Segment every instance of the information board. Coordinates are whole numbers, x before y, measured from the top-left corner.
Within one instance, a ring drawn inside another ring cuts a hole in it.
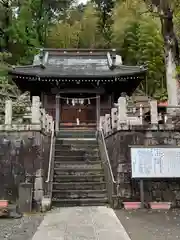
[[[132,147],[131,150],[131,160],[132,178],[179,178],[180,176],[180,148],[170,147],[155,148],[149,147],[149,148],[144,147],[140,148]]]

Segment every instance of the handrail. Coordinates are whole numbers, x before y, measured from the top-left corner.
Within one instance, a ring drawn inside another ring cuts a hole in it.
[[[102,137],[102,141],[103,143],[106,156],[106,157],[109,167],[112,180],[112,181],[115,185],[117,183],[114,178],[113,172],[112,171],[112,167],[111,166],[109,157],[106,145],[104,135],[104,133],[101,127],[99,130],[99,132],[100,132]]]
[[[51,136],[50,149],[49,158],[48,173],[47,180],[44,182],[49,183],[50,182],[51,168],[53,156],[53,149],[54,137],[55,129],[54,131],[55,124],[53,120],[52,128],[51,131],[52,129]]]

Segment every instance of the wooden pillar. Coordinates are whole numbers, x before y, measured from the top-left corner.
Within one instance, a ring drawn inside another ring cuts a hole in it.
[[[42,104],[42,108],[46,108],[44,106],[44,92],[41,92],[40,100]]]
[[[44,108],[47,109],[48,107],[48,98],[47,94],[44,94]]]
[[[112,107],[112,95],[109,95],[108,98],[108,105],[111,109]]]
[[[96,121],[97,129],[99,129],[100,119],[100,95],[96,94]]]
[[[55,114],[56,122],[55,127],[57,133],[59,131],[60,119],[60,96],[58,93],[56,96],[56,105],[55,112],[56,110]]]

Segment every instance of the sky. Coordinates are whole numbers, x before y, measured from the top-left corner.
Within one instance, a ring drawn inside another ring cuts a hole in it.
[[[81,4],[81,3],[86,4],[87,0],[78,0],[78,3]]]

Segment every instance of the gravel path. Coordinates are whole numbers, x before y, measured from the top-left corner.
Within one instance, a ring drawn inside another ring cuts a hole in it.
[[[35,214],[33,215],[25,216],[19,219],[6,219],[0,218],[0,240],[31,240],[31,239],[36,231],[38,226],[39,226],[44,217],[42,214]]]
[[[118,210],[117,209],[116,214],[132,240],[173,240],[180,239],[180,210],[174,210],[166,212],[142,210],[134,211]]]

